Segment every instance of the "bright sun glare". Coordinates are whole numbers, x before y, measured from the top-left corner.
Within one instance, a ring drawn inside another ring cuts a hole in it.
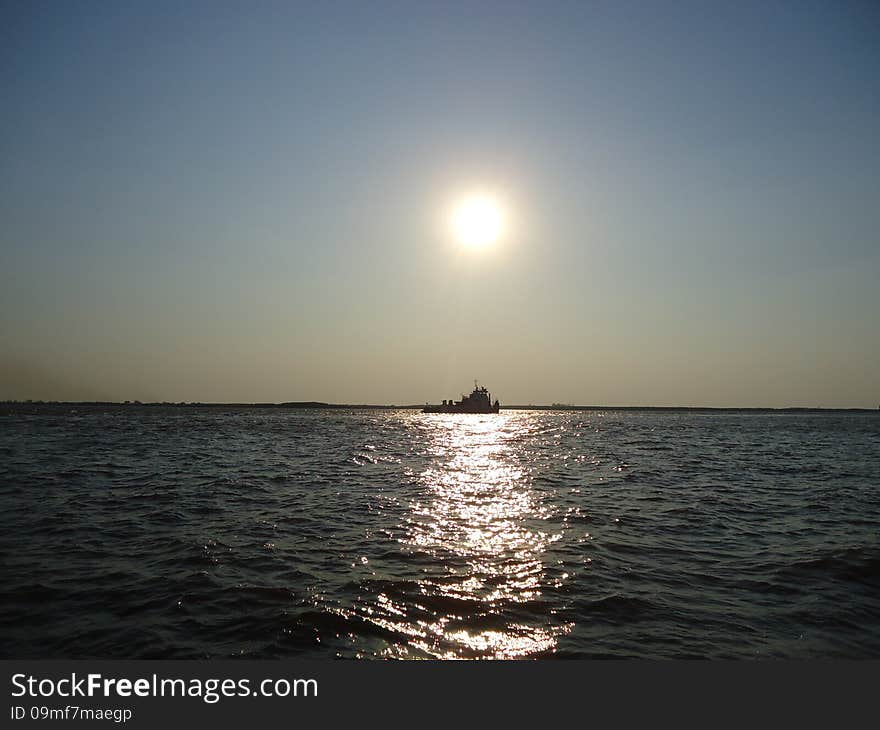
[[[482,194],[474,194],[460,200],[453,210],[452,217],[452,229],[457,240],[466,247],[474,249],[481,249],[495,243],[503,233],[504,223],[503,211],[498,201],[491,196]]]

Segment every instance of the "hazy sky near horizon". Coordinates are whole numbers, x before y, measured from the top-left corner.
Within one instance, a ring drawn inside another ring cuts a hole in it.
[[[457,396],[479,377],[503,402],[656,405],[876,407],[880,400],[880,6],[872,2],[582,2],[5,2],[0,37],[0,398],[419,403]],[[503,202],[508,218],[506,236],[486,251],[462,252],[443,224],[449,201],[475,186],[489,186]]]

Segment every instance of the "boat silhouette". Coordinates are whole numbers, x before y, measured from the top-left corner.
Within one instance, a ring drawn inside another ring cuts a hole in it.
[[[443,400],[442,404],[436,405],[426,404],[422,411],[424,413],[498,413],[501,405],[497,399],[492,403],[490,394],[484,386],[479,386],[475,379],[474,389],[470,395],[462,395],[460,401],[448,400]]]

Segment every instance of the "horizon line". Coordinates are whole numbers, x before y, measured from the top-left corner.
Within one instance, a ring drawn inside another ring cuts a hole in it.
[[[213,408],[273,408],[306,409],[386,409],[412,410],[423,408],[425,404],[400,404],[334,403],[319,401],[246,402],[148,401],[131,400],[119,401],[80,401],[25,399],[6,399],[0,401],[0,405],[116,406],[125,407],[190,407]],[[773,412],[817,412],[840,411],[875,412],[879,409],[864,407],[786,406],[705,406],[683,405],[673,406],[665,405],[583,405],[555,404],[522,404],[502,405],[500,410],[607,411],[631,410],[680,411],[750,411]]]

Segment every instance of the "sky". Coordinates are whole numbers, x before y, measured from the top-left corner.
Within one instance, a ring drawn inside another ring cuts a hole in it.
[[[0,12],[0,399],[378,403],[415,404],[458,396],[478,377],[503,404],[875,407],[880,403],[880,6],[873,2],[321,2],[75,2],[5,1]],[[484,250],[464,250],[445,219],[452,201],[474,189],[490,190],[505,211],[505,235]]]

